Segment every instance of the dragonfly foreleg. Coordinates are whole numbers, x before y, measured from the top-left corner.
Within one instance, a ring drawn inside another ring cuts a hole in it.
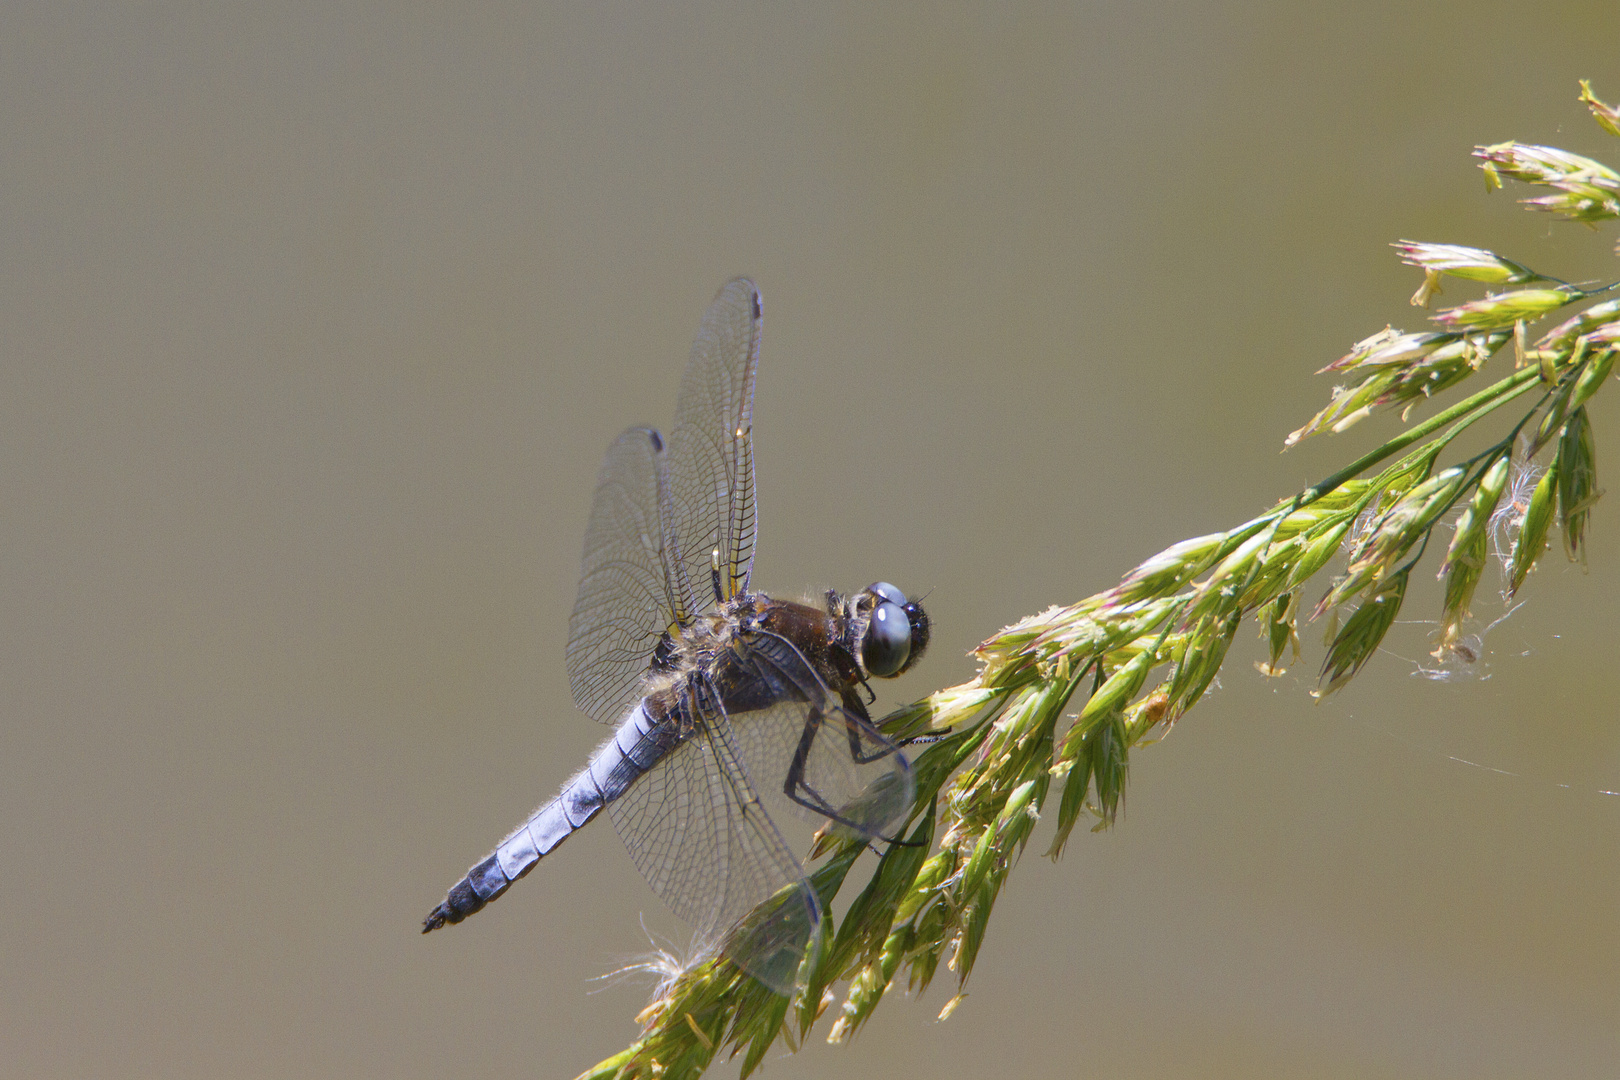
[[[824,717],[819,709],[813,709],[807,717],[784,783],[784,794],[793,802],[836,823],[863,835],[869,835],[868,827],[844,815],[806,781],[809,754]],[[896,842],[893,838],[879,837],[888,842]]]
[[[867,764],[881,760],[894,753],[899,748],[886,739],[873,725],[863,705],[847,692],[844,697],[845,733],[852,761],[858,764]],[[872,753],[863,749],[863,743],[869,743],[876,748]]]

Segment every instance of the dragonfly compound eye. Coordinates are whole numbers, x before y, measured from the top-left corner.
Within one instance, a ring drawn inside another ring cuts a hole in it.
[[[862,643],[862,663],[870,675],[878,677],[891,677],[903,670],[910,652],[911,638],[910,622],[903,607],[889,600],[884,600],[873,609]]]
[[[872,594],[881,600],[887,601],[903,608],[909,602],[904,594],[898,587],[886,582],[875,582],[867,587],[866,592]]]

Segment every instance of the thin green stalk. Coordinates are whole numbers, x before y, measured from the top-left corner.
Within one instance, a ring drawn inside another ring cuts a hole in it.
[[[1556,523],[1570,558],[1579,558],[1596,487],[1594,437],[1585,404],[1608,381],[1620,352],[1620,301],[1593,302],[1591,294],[1484,249],[1401,240],[1396,251],[1426,276],[1413,302],[1426,307],[1443,275],[1494,285],[1531,286],[1458,305],[1433,315],[1441,330],[1378,332],[1327,368],[1348,377],[1328,405],[1287,441],[1344,430],[1378,409],[1400,408],[1446,391],[1470,377],[1512,338],[1525,367],[1408,429],[1296,495],[1232,529],[1184,541],[1146,560],[1114,587],[1007,627],[978,646],[979,675],[896,712],[881,722],[897,740],[925,731],[948,732],[912,760],[917,797],[906,845],[890,845],[847,915],[801,970],[801,989],[789,1003],[717,956],[702,957],[671,978],[641,1017],[646,1026],[638,1042],[583,1076],[683,1080],[700,1075],[718,1053],[744,1054],[742,1076],[753,1071],[778,1036],[796,1050],[845,986],[828,1039],[841,1042],[858,1032],[893,985],[920,992],[945,971],[957,984],[940,1017],[960,1004],[997,897],[1059,780],[1056,857],[1085,813],[1099,829],[1112,823],[1125,790],[1131,750],[1188,712],[1212,686],[1239,625],[1258,612],[1272,655],[1261,671],[1276,675],[1290,646],[1297,660],[1302,590],[1342,553],[1347,561],[1311,614],[1341,620],[1322,663],[1319,694],[1335,693],[1367,665],[1402,608],[1409,580],[1435,533],[1464,504],[1441,570],[1447,581],[1437,653],[1455,652],[1495,519],[1510,515],[1509,589],[1517,589],[1542,555]],[[1509,179],[1550,190],[1526,206],[1588,223],[1620,218],[1620,174],[1594,161],[1546,147],[1507,143],[1475,149],[1491,182]],[[1440,458],[1458,434],[1539,386],[1548,390],[1487,450],[1445,467]],[[1501,508],[1510,472],[1532,467],[1515,453],[1519,434],[1540,417],[1528,451],[1557,446],[1527,505]],[[811,877],[827,908],[866,842],[828,836],[817,845],[831,855]],[[1597,100],[1583,83],[1582,100],[1604,127],[1620,136],[1620,111]],[[1575,312],[1526,348],[1527,327],[1537,320],[1572,306]],[[1066,721],[1065,708],[1088,672],[1094,679],[1084,706]]]
[[[1301,493],[1300,506],[1308,505],[1374,466],[1460,418],[1467,418],[1448,437],[1453,436],[1475,420],[1520,396],[1535,386],[1538,373],[1535,368],[1526,368],[1459,402],[1395,437]]]

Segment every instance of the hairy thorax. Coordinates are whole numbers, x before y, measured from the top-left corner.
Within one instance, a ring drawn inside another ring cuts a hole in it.
[[[659,716],[670,716],[690,690],[695,676],[716,689],[731,711],[745,711],[752,703],[734,696],[731,689],[751,681],[745,677],[749,645],[765,634],[784,640],[796,648],[830,691],[840,697],[860,679],[860,672],[848,645],[849,629],[843,598],[832,594],[825,609],[755,593],[741,593],[660,642],[643,685],[650,711]]]

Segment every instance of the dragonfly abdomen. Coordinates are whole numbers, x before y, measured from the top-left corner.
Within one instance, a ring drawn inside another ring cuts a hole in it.
[[[471,868],[424,921],[424,933],[467,918],[501,895],[515,881],[618,797],[679,742],[670,724],[651,719],[643,702],[633,707],[611,737],[599,746],[585,767],[565,784],[558,796],[538,809],[528,820],[503,840],[491,855]]]

